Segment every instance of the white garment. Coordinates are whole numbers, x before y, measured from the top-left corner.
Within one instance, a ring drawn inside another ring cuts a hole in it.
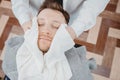
[[[87,30],[94,26],[96,22],[96,18],[105,8],[107,4],[110,0],[63,0],[63,6],[66,11],[68,11],[68,14],[69,12],[71,19],[70,17],[70,21],[69,26],[73,28],[77,35],[77,36],[81,34],[82,32]],[[38,12],[40,6],[43,2],[45,0],[11,0],[12,2],[12,8],[13,12],[19,21],[21,25],[22,24],[30,20],[30,17],[31,15],[36,16]]]
[[[60,28],[57,31],[55,37],[54,37],[52,42],[50,48],[47,53],[43,56],[42,52],[38,49],[37,41],[38,37],[38,29],[37,22],[36,18],[34,18],[32,23],[32,28],[26,32],[24,36],[25,40],[21,47],[19,49],[17,53],[16,59],[17,61],[18,79],[19,80],[70,80],[71,76],[72,78],[72,73],[68,62],[64,53],[66,51],[73,47],[75,43],[74,42],[71,37],[67,31],[65,27],[68,25],[64,24],[61,24]]]

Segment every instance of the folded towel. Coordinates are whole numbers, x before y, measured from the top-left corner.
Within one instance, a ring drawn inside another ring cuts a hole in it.
[[[25,40],[21,47],[18,50],[16,58],[17,62],[18,78],[18,80],[70,80],[71,76],[72,78],[72,73],[68,62],[64,53],[66,51],[73,47],[75,43],[74,42],[69,34],[66,29],[67,25],[65,24],[61,24],[60,28],[57,30],[56,34],[53,39],[51,45],[49,49],[45,55],[43,55],[42,51],[40,51],[37,44],[38,34],[38,29],[37,20],[35,17],[32,22],[32,26],[30,30],[26,31],[25,35],[24,36]]]

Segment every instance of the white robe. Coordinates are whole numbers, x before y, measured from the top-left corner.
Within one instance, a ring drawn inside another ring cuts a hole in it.
[[[60,28],[57,31],[55,37],[54,37],[52,42],[50,48],[46,54],[44,56],[43,54],[38,48],[37,42],[38,36],[38,28],[36,18],[34,18],[32,23],[32,28],[26,32],[24,36],[25,40],[21,47],[19,49],[17,53],[16,59],[17,64],[18,76],[18,80],[70,80],[71,76],[72,78],[72,73],[68,62],[64,53],[66,51],[73,47],[75,43],[74,42],[71,37],[67,31],[65,27],[68,25],[64,24],[61,24]]]

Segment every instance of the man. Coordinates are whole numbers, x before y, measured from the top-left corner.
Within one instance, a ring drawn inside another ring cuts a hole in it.
[[[39,34],[38,42],[40,50],[47,52],[48,48],[49,48],[54,37],[56,33],[56,32],[59,28],[61,24],[66,24],[66,26],[69,22],[69,18],[70,18],[68,13],[67,12],[63,10],[62,6],[60,6],[56,3],[52,2],[54,3],[48,3],[47,0],[44,4],[43,2],[43,6],[41,6],[38,16],[38,20]],[[62,34],[61,36],[63,36]],[[59,42],[61,42],[60,40]]]
[[[67,25],[69,21],[69,16],[67,12],[57,3],[56,2],[52,2],[48,4],[47,2],[44,2],[40,9],[37,19],[35,17],[33,20],[31,29],[25,32],[24,39],[21,37],[13,38],[6,43],[6,52],[5,57],[3,61],[3,69],[7,76],[12,80],[92,80],[92,77],[89,68],[89,62],[85,57],[85,51],[84,47],[76,48],[73,47],[75,43],[74,42],[73,40],[66,29]],[[10,61],[10,60],[8,57],[8,56],[13,58],[14,59]],[[11,66],[8,64],[12,63]],[[16,55],[16,59],[15,61],[15,57]],[[16,67],[17,64],[17,69]],[[61,42],[62,40],[62,44]],[[18,72],[18,76],[17,74]]]

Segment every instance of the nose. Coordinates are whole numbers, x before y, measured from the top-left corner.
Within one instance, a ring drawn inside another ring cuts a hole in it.
[[[49,26],[50,25],[45,25],[44,27],[40,29],[40,32],[45,34],[43,35],[47,35],[47,36],[51,35],[51,30]]]

